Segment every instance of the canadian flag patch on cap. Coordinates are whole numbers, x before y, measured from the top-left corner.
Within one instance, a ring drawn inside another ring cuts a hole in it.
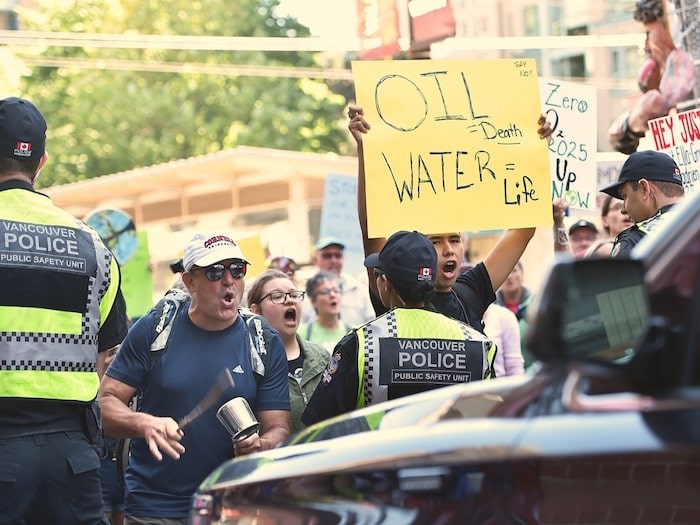
[[[14,155],[24,157],[31,157],[32,153],[32,148],[31,143],[24,142],[18,141],[14,150]]]
[[[420,268],[419,269],[419,274],[418,276],[419,280],[431,280],[432,276],[432,268],[430,267],[422,267]]]

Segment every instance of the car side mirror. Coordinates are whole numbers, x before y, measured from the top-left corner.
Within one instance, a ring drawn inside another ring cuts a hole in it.
[[[603,363],[626,362],[634,353],[635,343],[645,331],[649,317],[649,302],[644,283],[644,269],[640,260],[594,259],[558,261],[554,264],[539,296],[528,313],[530,318],[527,346],[534,356],[544,363],[562,363],[574,361],[585,361]]]

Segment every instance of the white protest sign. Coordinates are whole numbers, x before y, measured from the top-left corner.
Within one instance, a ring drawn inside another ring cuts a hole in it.
[[[325,181],[323,206],[321,213],[319,238],[331,236],[343,241],[345,245],[343,271],[355,275],[364,271],[364,251],[357,209],[357,178],[353,176],[334,174],[327,174]]]
[[[680,169],[686,195],[698,192],[700,188],[700,109],[693,109],[680,113],[671,114],[648,121],[649,129],[652,133],[655,149],[665,153],[672,157]]]
[[[595,87],[554,79],[540,78],[539,82],[543,112],[552,126],[552,134],[548,142],[552,183],[552,200],[562,197],[567,199],[570,209],[596,210],[596,194],[597,108],[597,93]]]

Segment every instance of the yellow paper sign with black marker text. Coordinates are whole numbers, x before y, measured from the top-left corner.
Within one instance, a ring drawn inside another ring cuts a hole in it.
[[[357,101],[363,108],[371,129],[364,139],[368,226],[369,237],[385,237],[398,230],[417,230],[427,234],[468,230],[472,231],[547,225],[552,223],[550,168],[546,142],[538,137],[537,131],[541,105],[535,60],[528,59],[497,59],[493,60],[469,60],[355,61],[352,65]]]

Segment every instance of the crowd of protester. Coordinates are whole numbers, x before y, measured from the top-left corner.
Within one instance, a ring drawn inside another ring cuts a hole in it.
[[[371,128],[362,107],[350,104],[348,129],[358,148],[358,213],[365,257],[362,275],[351,275],[344,266],[346,239],[319,238],[303,280],[296,260],[284,255],[269,256],[266,269],[245,285],[250,263],[235,240],[225,230],[214,235],[198,233],[185,245],[183,258],[170,267],[179,276],[171,289],[148,313],[128,326],[117,261],[92,229],[55,206],[33,186],[47,159],[45,118],[31,102],[13,97],[0,100],[0,215],[5,232],[0,249],[4,288],[0,311],[1,332],[15,335],[0,337],[0,357],[5,364],[0,394],[0,482],[0,524],[87,523],[185,525],[192,493],[208,473],[228,459],[277,447],[291,434],[309,425],[376,403],[447,385],[525,374],[534,362],[527,349],[528,316],[538,290],[528,288],[522,257],[536,230],[531,227],[506,229],[482,260],[471,261],[463,232],[397,231],[385,239],[368,237],[364,141]],[[655,151],[634,151],[659,103],[667,111],[683,93],[688,80],[686,56],[668,42],[653,1],[639,1],[635,17],[647,27],[647,47],[660,80],[651,80],[652,66],[646,71],[644,100],[611,129],[612,142],[629,154],[615,182],[605,187],[600,217],[578,216],[562,198],[552,203],[553,252],[573,258],[628,256],[637,244],[671,216],[684,193],[680,170],[671,157]],[[233,434],[223,423],[215,401],[245,399],[256,425]],[[552,130],[543,115],[536,124],[539,137],[548,141]],[[18,321],[25,308],[32,308],[33,317]],[[39,242],[56,252],[49,258]],[[68,268],[78,258],[84,264]]]

